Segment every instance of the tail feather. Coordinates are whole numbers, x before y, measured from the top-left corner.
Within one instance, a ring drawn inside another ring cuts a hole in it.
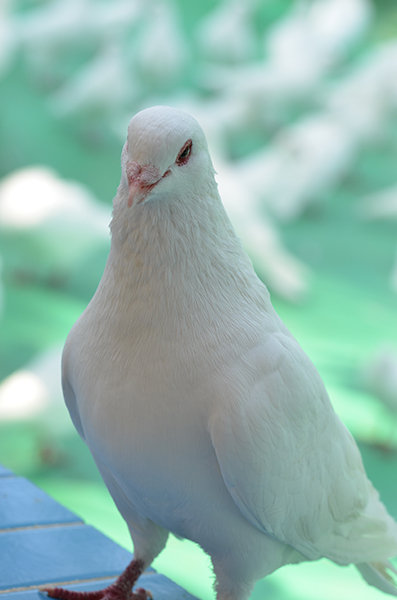
[[[390,571],[396,575],[397,575],[397,570],[390,561],[379,563],[360,563],[355,565],[367,583],[390,595],[397,597],[397,580],[387,571]]]

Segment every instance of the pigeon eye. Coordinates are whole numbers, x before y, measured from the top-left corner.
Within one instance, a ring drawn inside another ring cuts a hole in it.
[[[178,155],[176,161],[177,166],[181,166],[187,163],[189,159],[191,153],[192,147],[192,141],[190,138],[184,145],[181,149]]]

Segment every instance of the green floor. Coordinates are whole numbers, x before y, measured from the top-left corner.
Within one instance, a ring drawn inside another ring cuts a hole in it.
[[[384,343],[397,344],[397,297],[387,283],[395,254],[397,222],[366,222],[356,217],[360,198],[372,191],[392,184],[396,181],[397,117],[392,117],[383,140],[362,149],[352,170],[340,186],[321,203],[296,221],[279,226],[286,247],[312,269],[311,287],[307,296],[300,304],[290,304],[274,296],[273,301],[279,313],[315,363],[324,379],[336,410],[357,439],[370,477],[378,489],[390,512],[397,518],[397,418],[361,388],[358,374],[362,364]],[[72,274],[53,273],[47,263],[49,248],[34,236],[20,235],[2,230],[0,240],[4,288],[4,313],[0,322],[0,381],[48,348],[61,343],[94,291],[106,259],[107,245],[95,247],[80,260]],[[44,164],[53,167],[60,176],[83,182],[111,211],[111,200],[118,184],[120,144],[114,139],[83,145],[70,124],[58,122],[51,115],[43,95],[32,83],[24,65],[21,61],[0,83],[0,177],[27,165]],[[130,544],[125,525],[114,507],[85,447],[71,428],[53,427],[44,418],[28,421],[0,422],[0,462],[35,482],[53,496],[120,543],[129,548]],[[375,600],[381,593],[365,585],[354,568],[339,568],[326,561],[294,567],[286,567],[257,585],[252,598],[277,600]],[[154,566],[204,600],[213,598],[209,561],[195,545],[172,538]],[[391,22],[397,13],[393,2],[376,2],[381,9],[372,29],[373,41],[393,34]],[[196,17],[193,10],[184,14],[188,27]],[[270,2],[270,7],[277,16],[276,2]],[[394,438],[390,444],[390,432],[394,427]]]

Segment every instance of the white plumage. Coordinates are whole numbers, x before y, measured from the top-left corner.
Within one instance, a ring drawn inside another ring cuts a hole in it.
[[[76,272],[76,261],[81,262],[82,256],[89,256],[96,252],[106,251],[109,243],[106,227],[108,220],[108,210],[99,204],[86,187],[76,182],[62,179],[55,172],[45,167],[37,166],[19,170],[0,180],[0,235],[7,231],[8,238],[12,240],[15,252],[4,257],[4,271],[14,270],[40,279],[53,278],[57,280],[72,277]],[[21,241],[28,245],[29,253],[23,245],[24,251],[18,250]]]
[[[279,168],[273,170],[273,178],[269,178],[266,185],[262,186],[262,196],[271,211],[278,219],[286,220],[298,217],[308,206],[316,201],[323,200],[324,196],[338,184],[340,180],[349,170],[356,154],[356,144],[350,133],[331,115],[326,112],[307,117],[284,129],[275,137],[271,149],[273,164]]]
[[[7,71],[10,66],[15,49],[15,38],[13,34],[13,20],[11,14],[11,4],[10,0],[1,0],[0,5],[0,77],[2,77]]]
[[[148,85],[149,89],[153,86],[166,85],[171,87],[180,77],[189,56],[189,48],[182,34],[178,19],[178,12],[172,2],[160,0],[145,3],[146,27],[142,34],[138,51],[136,53],[135,61],[143,81]]]
[[[387,220],[392,219],[397,219],[397,183],[391,186],[377,191],[363,198],[362,198],[359,209],[360,214],[365,218],[370,219],[383,219]]]
[[[392,288],[396,293],[397,291],[397,251],[394,258],[394,261],[391,274],[390,275],[390,283]]]
[[[301,301],[307,294],[310,282],[310,270],[304,263],[290,253],[283,245],[280,235],[272,222],[260,205],[261,196],[260,189],[264,192],[269,181],[269,177],[274,157],[268,152],[267,156],[261,153],[236,164],[230,163],[219,158],[216,159],[218,188],[229,217],[235,230],[248,254],[253,261],[267,285],[274,293],[290,302]],[[240,201],[244,196],[244,203]]]
[[[364,385],[369,392],[373,394],[387,406],[389,410],[397,414],[397,349],[394,347],[384,346],[378,350],[364,366],[362,370],[362,380]]]
[[[247,61],[255,55],[255,49],[254,13],[258,0],[249,0],[243,3],[236,0],[224,0],[202,20],[197,29],[197,36],[200,46],[204,55],[212,59],[233,63]]]
[[[51,105],[56,115],[63,117],[73,115],[82,115],[85,122],[90,120],[111,123],[118,120],[116,116],[121,109],[131,102],[141,92],[140,85],[126,61],[123,49],[119,41],[109,36],[109,38],[91,61],[74,75],[67,80],[52,96]]]
[[[397,217],[397,185],[395,184],[387,188],[379,190],[363,198],[359,207],[359,213],[363,218],[373,220],[395,220]],[[394,258],[389,280],[392,289],[397,293],[397,251]]]
[[[397,554],[397,525],[389,515],[366,476],[356,444],[335,413],[316,369],[273,310],[267,290],[257,277],[232,228],[219,197],[205,137],[196,120],[181,111],[165,107],[156,107],[139,112],[131,121],[122,155],[122,177],[114,202],[111,249],[105,271],[93,299],[68,336],[63,358],[63,383],[65,399],[76,428],[87,443],[107,485],[130,530],[134,545],[135,564],[148,566],[166,543],[168,532],[196,541],[212,557],[218,600],[241,600],[247,598],[255,581],[287,563],[326,557],[342,565],[354,562],[369,583],[397,597],[397,590],[386,570],[394,570],[388,559]]]

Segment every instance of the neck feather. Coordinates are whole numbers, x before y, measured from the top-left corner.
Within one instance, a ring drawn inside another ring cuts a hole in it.
[[[188,315],[202,319],[204,313],[213,319],[215,314],[220,316],[228,310],[233,311],[239,310],[247,302],[263,306],[268,300],[267,291],[259,281],[234,231],[215,188],[205,199],[194,197],[188,202],[167,198],[163,203],[161,197],[128,210],[125,197],[116,198],[111,228],[112,234],[112,245],[104,276],[97,292],[112,290],[115,304],[124,309],[128,304],[136,314],[141,313],[152,320],[156,314],[163,320],[178,320]]]

